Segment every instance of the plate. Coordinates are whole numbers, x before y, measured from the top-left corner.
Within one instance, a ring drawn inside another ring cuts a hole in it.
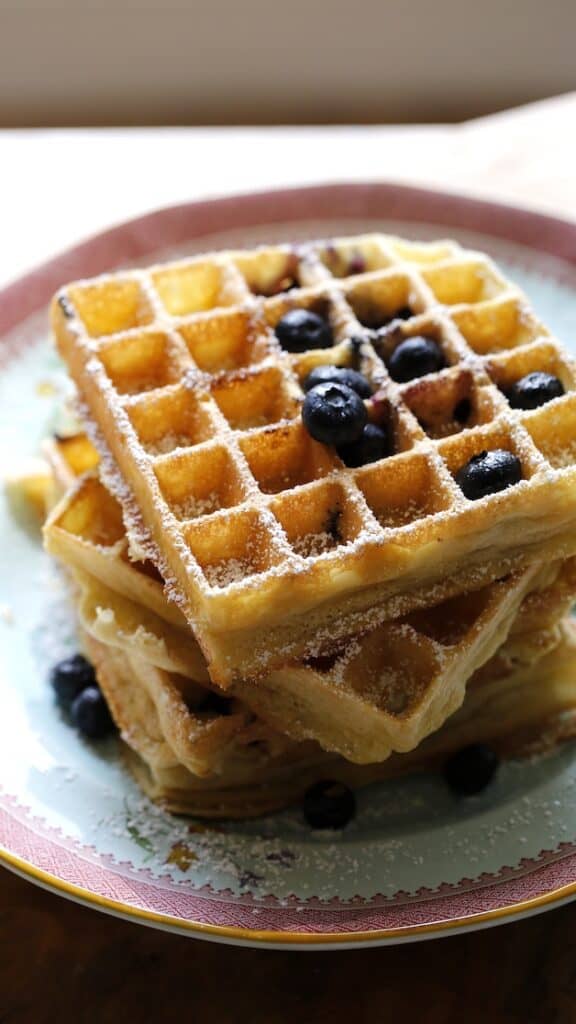
[[[69,729],[54,707],[46,678],[51,664],[74,648],[73,627],[57,575],[40,547],[36,529],[4,502],[1,507],[0,644],[2,711],[0,718],[0,858],[4,864],[39,884],[85,904],[146,924],[193,936],[232,943],[308,949],[346,947],[408,941],[508,921],[561,903],[576,895],[576,746],[568,745],[544,759],[505,765],[493,787],[477,798],[457,801],[436,777],[421,777],[373,786],[360,793],[357,819],[341,834],[312,832],[296,808],[255,822],[214,826],[172,817],[145,800],[121,767],[116,742],[90,746]],[[3,473],[20,467],[55,423],[55,410],[66,379],[49,342],[45,308],[53,291],[66,280],[217,247],[384,229],[417,238],[450,236],[491,253],[530,296],[539,314],[570,348],[576,345],[576,226],[521,210],[391,184],[329,186],[228,198],[161,210],[98,235],[15,283],[0,296],[0,446]]]

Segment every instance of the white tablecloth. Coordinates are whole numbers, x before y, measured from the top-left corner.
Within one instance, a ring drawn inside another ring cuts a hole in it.
[[[74,242],[115,223],[162,205],[229,193],[328,181],[388,180],[423,185],[514,202],[576,219],[576,93],[457,126],[227,129],[163,129],[0,131],[0,286]]]

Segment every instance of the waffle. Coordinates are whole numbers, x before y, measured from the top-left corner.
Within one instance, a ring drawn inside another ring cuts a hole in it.
[[[120,724],[127,718],[129,723],[123,734],[127,764],[146,793],[174,812],[209,818],[244,818],[257,816],[297,802],[312,783],[329,777],[355,787],[432,768],[442,763],[447,756],[473,742],[487,742],[503,757],[518,757],[551,750],[555,745],[576,735],[576,638],[573,625],[563,625],[559,643],[536,664],[521,664],[502,676],[473,678],[462,708],[412,753],[395,755],[378,765],[357,765],[323,751],[314,744],[293,744],[270,753],[259,742],[238,747],[222,764],[222,773],[202,778],[187,769],[167,742],[156,707],[141,686],[147,670],[141,661],[89,638],[87,648],[97,667],[99,681]],[[178,691],[182,685],[181,676],[168,682]],[[115,697],[121,695],[120,709]]]
[[[332,241],[216,254],[72,284],[58,293],[51,309],[56,341],[84,402],[86,419],[103,457],[106,481],[120,497],[136,549],[154,562],[201,643],[213,680],[222,687],[258,677],[294,659],[330,652],[335,640],[493,581],[534,561],[564,558],[576,551],[576,406],[574,366],[529,307],[526,298],[482,255],[449,242],[417,244],[388,236],[374,235]],[[302,378],[314,365],[355,363],[378,390],[369,404],[372,420],[386,423],[394,438],[394,455],[356,470],[345,468],[332,448],[313,441],[301,423]],[[453,479],[458,469],[481,450],[505,447],[521,459],[523,478],[518,485],[475,502],[466,499]],[[385,363],[399,341],[418,332],[437,338],[448,365],[443,371],[401,386],[390,380]],[[287,308],[312,308],[330,320],[334,347],[292,356],[280,348],[272,330]],[[568,393],[532,413],[511,409],[502,389],[525,373],[543,368],[560,376]]]
[[[576,588],[576,559],[544,568],[538,564],[484,588],[393,622],[386,622],[355,639],[332,657],[290,663],[253,684],[245,682],[236,693],[260,718],[297,740],[313,739],[355,762],[375,762],[387,758],[392,750],[410,751],[461,705],[468,677],[498,651],[512,625],[518,634],[532,633],[536,657],[548,627],[553,641],[556,622],[569,606]],[[44,531],[47,549],[73,571],[78,589],[77,610],[82,627],[96,640],[142,658],[158,668],[190,677],[204,686],[211,685],[206,664],[181,612],[165,598],[162,583],[146,563],[130,561],[120,507],[95,474],[87,474],[68,492],[49,518]],[[51,461],[58,467],[62,451]]]

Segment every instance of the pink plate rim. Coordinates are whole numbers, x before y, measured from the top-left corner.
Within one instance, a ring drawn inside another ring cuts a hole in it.
[[[571,844],[522,863],[519,869],[503,868],[497,875],[481,877],[479,885],[470,886],[467,878],[453,891],[444,886],[435,893],[422,889],[419,899],[380,904],[358,901],[327,906],[314,899],[295,906],[263,906],[254,901],[215,898],[181,886],[169,888],[149,878],[122,874],[122,866],[95,859],[93,851],[59,834],[28,812],[11,794],[0,794],[0,862],[34,881],[92,906],[151,924],[224,941],[303,946],[404,941],[502,921],[561,902],[576,895],[576,854]],[[0,335],[4,335],[46,305],[57,288],[73,278],[89,277],[163,249],[227,230],[301,221],[387,219],[435,225],[480,233],[531,248],[576,266],[576,224],[543,214],[477,199],[389,183],[351,184],[338,183],[204,200],[161,209],[138,217],[98,234],[48,261],[0,291]]]

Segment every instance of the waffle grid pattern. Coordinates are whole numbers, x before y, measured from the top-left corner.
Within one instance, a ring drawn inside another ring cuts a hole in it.
[[[194,704],[211,684],[201,653],[183,618],[165,598],[161,581],[151,577],[145,563],[129,562],[120,506],[94,473],[85,474],[73,488],[59,467],[66,457],[65,442],[47,447],[47,454],[68,489],[44,528],[47,547],[75,575],[79,592],[78,613],[84,630],[97,640],[151,664],[154,669],[142,670],[142,684],[159,708],[166,729],[188,754],[206,771],[219,763],[223,745],[231,752],[254,741],[258,757],[285,732],[297,740],[310,739],[357,762],[379,761],[394,751],[412,750],[424,736],[435,730],[463,700],[465,685],[472,672],[492,655],[503,640],[515,616],[521,625],[528,592],[535,596],[534,632],[542,631],[545,615],[559,616],[573,592],[573,563],[543,569],[538,564],[501,582],[382,625],[343,646],[334,656],[288,665],[254,685],[245,684],[240,692],[245,704],[218,698],[222,705],[218,728],[211,713],[207,718],[194,712]],[[256,721],[246,717],[246,703],[262,716]],[[553,609],[549,610],[535,592],[550,596]],[[278,732],[263,727],[263,720],[271,722]],[[167,672],[178,674],[168,687]],[[566,576],[566,594],[560,585]]]
[[[221,630],[234,618],[235,629],[266,621],[273,599],[282,594],[279,617],[296,595],[320,603],[341,592],[402,574],[429,541],[475,533],[523,512],[540,486],[547,493],[552,479],[576,483],[576,378],[574,366],[531,312],[523,295],[507,283],[487,258],[449,243],[413,244],[385,236],[363,236],[355,239],[223,254],[73,284],[61,292],[54,303],[54,323],[61,350],[141,509],[196,617]],[[355,471],[344,466],[333,449],[313,442],[299,420],[303,377],[317,364],[355,362],[377,390],[369,414],[392,427],[395,455]],[[475,453],[494,447],[506,447],[520,456],[524,479],[516,488],[472,504],[454,482],[454,473]],[[446,358],[446,369],[403,386],[391,381],[385,361],[402,338],[420,333],[436,336]],[[330,319],[335,347],[291,356],[280,347],[272,327],[293,306],[312,308]],[[558,374],[567,394],[532,413],[511,410],[501,388],[535,368]],[[455,408],[468,410],[465,424],[454,419]],[[395,313],[409,306],[410,318],[397,322]]]

